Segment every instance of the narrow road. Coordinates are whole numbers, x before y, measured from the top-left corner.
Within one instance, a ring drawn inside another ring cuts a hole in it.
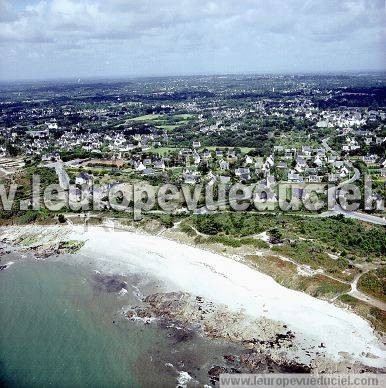
[[[375,307],[384,311],[386,311],[386,303],[378,299],[372,297],[360,291],[357,287],[359,278],[371,270],[369,269],[357,275],[353,282],[351,284],[351,291],[347,293],[347,294],[367,303]]]
[[[64,168],[63,163],[64,162],[58,161],[55,165],[55,170],[59,180],[59,184],[62,189],[67,190],[69,189],[69,184],[70,182],[69,177]]]
[[[360,212],[356,211],[346,211],[337,206],[334,210],[330,210],[322,213],[318,216],[321,217],[328,217],[335,216],[339,214],[341,214],[348,218],[352,218],[355,219],[369,223],[380,225],[386,225],[386,219],[383,217],[373,215]]]
[[[333,154],[335,153],[332,149],[328,144],[329,143],[327,143],[330,138],[331,137],[328,137],[324,139],[323,138],[322,143],[323,147],[327,150],[325,151],[331,152]]]

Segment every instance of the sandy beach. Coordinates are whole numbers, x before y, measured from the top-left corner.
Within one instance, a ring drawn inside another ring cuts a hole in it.
[[[61,240],[81,240],[86,243],[72,259],[79,262],[92,260],[92,264],[99,272],[124,276],[135,274],[139,274],[156,279],[162,284],[164,292],[182,292],[201,297],[217,305],[226,306],[231,312],[241,313],[250,321],[264,318],[283,324],[296,335],[297,346],[294,351],[302,362],[303,355],[300,349],[322,348],[321,352],[329,359],[338,362],[345,358],[371,367],[382,368],[386,366],[386,349],[367,321],[349,311],[338,307],[328,302],[317,299],[301,292],[291,290],[281,286],[270,277],[251,268],[243,263],[224,256],[182,244],[160,237],[100,227],[87,227],[75,226],[57,227],[24,226],[0,229],[0,238],[10,242],[18,240],[22,235],[34,235],[33,244],[50,243]]]

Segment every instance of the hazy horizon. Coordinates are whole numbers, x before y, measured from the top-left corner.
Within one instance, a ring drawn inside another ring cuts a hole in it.
[[[107,75],[78,77],[73,77],[69,76],[65,77],[41,78],[24,78],[14,79],[0,78],[0,83],[4,84],[11,83],[23,83],[46,82],[53,82],[86,83],[96,81],[117,81],[117,82],[130,80],[175,78],[214,77],[220,78],[231,77],[261,77],[288,76],[292,77],[307,76],[357,76],[380,75],[386,75],[386,70],[382,69],[378,70],[369,70],[364,69],[360,70],[345,71],[311,72],[279,72],[273,73],[255,72],[233,73],[181,74],[158,74],[136,75],[119,75],[115,76],[111,75]]]
[[[260,0],[246,0],[242,2],[227,0],[215,0],[209,1],[187,0],[176,3],[170,0],[143,1],[125,0],[22,0],[16,1],[0,0],[0,80],[5,81],[29,81],[108,78],[112,79],[174,76],[280,74],[381,72],[386,70],[386,57],[384,48],[386,41],[386,23],[385,2],[381,0],[289,0],[274,0],[269,2]]]

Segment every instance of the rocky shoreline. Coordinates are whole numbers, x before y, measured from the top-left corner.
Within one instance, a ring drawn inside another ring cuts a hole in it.
[[[131,307],[125,313],[127,319],[148,324],[155,322],[160,327],[169,330],[176,341],[189,341],[197,335],[203,336],[212,340],[221,340],[240,345],[240,352],[236,354],[223,354],[224,363],[220,365],[213,365],[208,371],[208,376],[213,384],[217,381],[221,373],[323,373],[343,372],[347,373],[380,372],[379,370],[350,361],[348,356],[340,363],[330,359],[324,352],[325,346],[322,342],[317,347],[303,348],[297,334],[288,329],[287,325],[264,318],[257,320],[252,320],[241,311],[236,313],[231,311],[225,306],[219,306],[199,296],[195,296],[182,292],[170,292],[168,293],[155,293],[143,298],[143,304]],[[296,355],[302,353],[303,357]]]
[[[360,372],[383,372],[385,370],[363,364],[341,345],[338,355],[333,348],[334,341],[319,323],[319,331],[315,337],[312,331],[303,331],[313,326],[303,324],[299,330],[285,319],[268,318],[274,308],[280,316],[283,310],[294,311],[285,303],[292,303],[288,289],[281,289],[268,278],[234,260],[224,258],[205,251],[205,261],[196,255],[203,252],[191,247],[181,246],[168,240],[162,242],[160,238],[131,234],[123,231],[111,234],[98,227],[85,231],[75,228],[61,227],[30,227],[6,231],[0,237],[0,242],[21,253],[40,259],[79,252],[87,260],[109,254],[102,262],[92,261],[100,272],[95,275],[96,287],[103,291],[124,294],[136,286],[126,272],[126,268],[135,268],[136,274],[148,273],[169,285],[168,289],[161,292],[156,288],[146,290],[145,295],[138,294],[138,304],[125,309],[125,318],[144,324],[155,324],[167,332],[176,343],[190,343],[198,336],[213,341],[218,341],[231,344],[237,351],[222,354],[222,361],[208,366],[207,374],[214,383],[220,373],[297,372],[309,373]],[[325,303],[321,307],[321,302],[291,291],[291,296],[297,297],[295,308],[311,306],[321,319],[329,318],[330,307]],[[338,325],[346,315],[336,315],[329,325]],[[170,270],[176,271],[176,280],[185,281],[178,286],[171,280]],[[378,358],[363,347],[362,357],[369,359]],[[102,240],[106,235],[111,241],[111,249],[107,252]],[[193,283],[185,276],[186,268],[195,273]],[[167,256],[171,248],[182,250],[177,254]],[[237,294],[229,293],[229,286],[234,287]],[[350,333],[341,323],[340,329]],[[310,341],[310,334],[319,340]],[[256,310],[254,317],[249,313]],[[342,313],[334,308],[333,312]],[[212,300],[213,294],[218,300]],[[348,314],[347,318],[356,318]],[[338,357],[333,358],[334,352]],[[160,270],[164,271],[161,277]]]
[[[9,253],[14,250],[22,254],[31,254],[37,259],[45,259],[54,255],[69,254],[76,254],[83,246],[85,241],[79,240],[69,240],[63,237],[62,240],[59,235],[58,238],[44,239],[36,233],[15,234],[17,235],[6,234],[0,237],[0,254]]]

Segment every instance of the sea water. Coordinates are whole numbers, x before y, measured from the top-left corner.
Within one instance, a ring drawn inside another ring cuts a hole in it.
[[[155,370],[151,359],[156,356],[156,349],[166,347],[166,342],[153,326],[131,325],[121,317],[120,311],[123,302],[118,295],[97,290],[88,278],[89,274],[82,271],[81,267],[73,266],[60,262],[49,262],[18,262],[0,273],[0,378],[3,385],[22,387],[46,386],[59,387],[82,387],[149,386],[156,382],[156,385],[175,386],[175,376],[159,375]]]
[[[91,267],[77,264],[75,258],[61,259],[49,258],[43,261],[23,259],[13,254],[0,257],[1,264],[15,260],[13,265],[0,272],[0,386],[19,387],[177,387],[187,371],[192,378],[191,383],[200,382],[201,386],[210,382],[207,371],[214,365],[220,365],[224,362],[223,355],[236,350],[228,344],[214,342],[198,336],[188,342],[178,343],[168,331],[153,324],[129,321],[122,312],[128,307],[139,304],[138,294],[145,291],[128,284],[128,292],[108,292],[95,281],[95,273]]]

